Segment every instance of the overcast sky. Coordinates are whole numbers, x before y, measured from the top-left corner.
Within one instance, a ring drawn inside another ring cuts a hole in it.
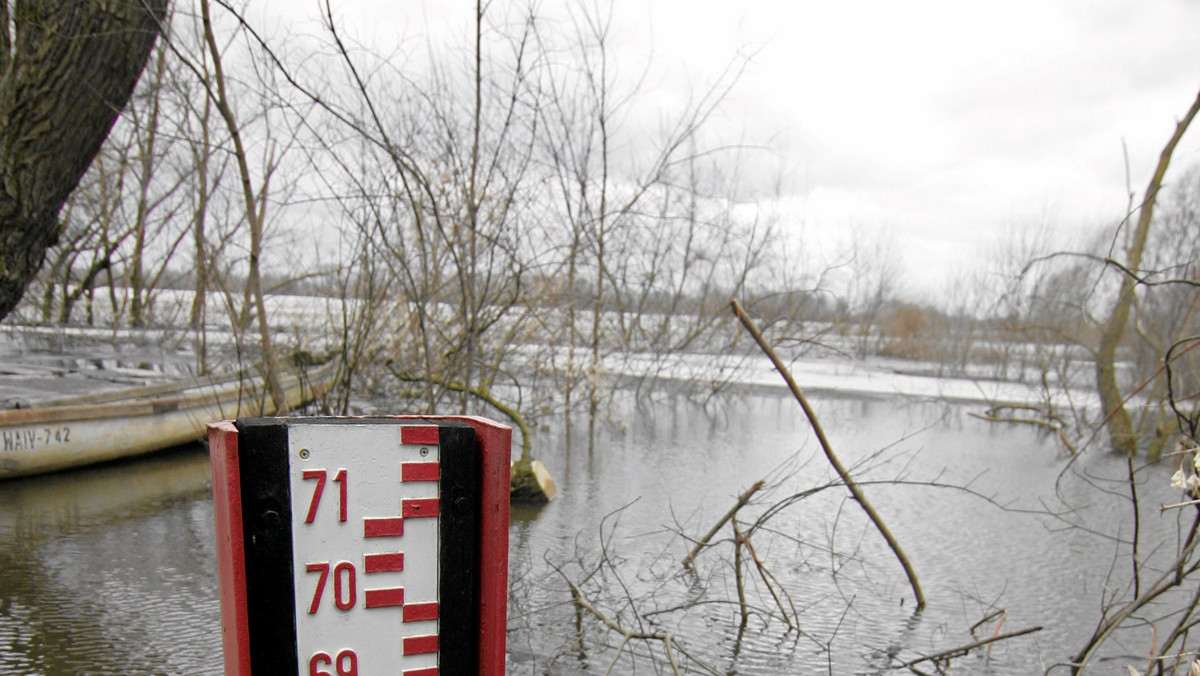
[[[889,232],[903,256],[910,294],[931,294],[963,268],[975,266],[1003,231],[1048,222],[1063,238],[1076,239],[1120,220],[1128,198],[1122,144],[1127,146],[1133,189],[1143,191],[1161,147],[1200,89],[1200,0],[1008,0],[1004,2],[859,0],[616,0],[614,37],[626,60],[652,55],[654,62],[645,84],[664,102],[706,87],[740,50],[755,54],[719,119],[720,133],[766,145],[771,152],[746,171],[766,194],[784,176],[778,205],[794,235],[829,243],[851,228]],[[379,1],[337,4],[347,19],[362,21],[362,39],[382,46],[402,36],[467,34],[473,2],[467,0]],[[1199,127],[1188,135],[1174,157],[1177,169],[1200,162]]]

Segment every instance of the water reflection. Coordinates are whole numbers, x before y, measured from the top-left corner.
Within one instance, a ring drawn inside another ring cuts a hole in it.
[[[0,672],[18,674],[220,674],[220,642],[208,460],[202,448],[192,448],[135,462],[0,484],[0,665]]]
[[[890,654],[928,653],[971,641],[967,628],[998,609],[1006,609],[1004,632],[1042,624],[1044,631],[955,662],[957,673],[1036,674],[1075,651],[1096,623],[1101,594],[1125,585],[1131,519],[1123,461],[1100,452],[1086,455],[1064,476],[1065,457],[1033,429],[985,424],[969,416],[967,407],[895,400],[814,398],[828,435],[911,557],[929,600],[926,612],[913,614],[911,593],[891,554],[840,486],[806,497],[771,520],[772,532],[753,535],[759,553],[800,609],[801,634],[763,612],[772,603],[759,582],[747,590],[755,610],[740,638],[730,539],[700,556],[697,575],[683,574],[679,562],[688,548],[677,532],[694,537],[708,529],[750,483],[769,475],[780,483],[743,517],[750,521],[767,504],[834,478],[791,399],[766,395],[726,399],[702,408],[681,397],[640,404],[617,403],[598,427],[594,453],[588,453],[585,418],[576,416],[571,436],[555,421],[535,441],[535,453],[550,467],[561,489],[551,505],[512,510],[508,674],[604,673],[619,639],[571,605],[568,578],[594,592],[603,611],[638,628],[670,631],[698,658],[725,672],[742,674],[883,673]],[[220,638],[207,455],[195,449],[92,470],[0,484],[0,674],[220,674]],[[1141,479],[1143,550],[1150,561],[1174,552],[1177,514],[1159,515],[1157,505],[1171,498],[1164,473],[1151,470]],[[653,672],[650,660],[665,658],[660,646],[642,644],[611,673]],[[1053,517],[1043,512],[1062,496],[1073,509]],[[921,484],[930,481],[969,487],[970,492]],[[1146,636],[1136,635],[1128,645],[1144,646]]]
[[[584,647],[575,645],[575,614],[565,580],[589,580],[598,605],[630,627],[670,631],[706,663],[737,674],[870,673],[886,669],[891,654],[911,657],[974,641],[969,628],[994,611],[1005,608],[1003,631],[1045,626],[1032,637],[994,646],[989,655],[956,659],[957,673],[1034,674],[1075,652],[1095,625],[1104,589],[1120,589],[1127,577],[1130,512],[1123,460],[1098,452],[1087,455],[1063,476],[1066,459],[1054,443],[1033,429],[989,424],[969,417],[969,407],[893,399],[820,398],[815,401],[828,435],[912,559],[930,603],[925,613],[913,614],[910,590],[892,554],[841,486],[814,494],[776,516],[755,546],[800,608],[801,636],[764,612],[752,613],[748,633],[739,641],[731,540],[702,555],[696,579],[682,574],[679,562],[690,546],[676,532],[698,537],[732,506],[736,496],[759,478],[788,476],[762,504],[829,482],[833,477],[793,401],[781,396],[748,396],[705,410],[678,399],[614,407],[611,421],[599,428],[598,452],[587,472],[561,443],[562,430],[541,434],[535,448],[559,480],[560,496],[531,523],[514,523],[512,555],[515,579],[510,673],[603,673],[621,638],[592,621],[584,621]],[[1158,505],[1169,496],[1165,474],[1151,470],[1141,477],[1143,541],[1175,545],[1176,519],[1158,515]],[[628,673],[662,650],[649,642],[621,660],[614,672]],[[750,602],[766,609],[773,604],[761,582],[749,591]],[[992,632],[994,619],[976,631]]]

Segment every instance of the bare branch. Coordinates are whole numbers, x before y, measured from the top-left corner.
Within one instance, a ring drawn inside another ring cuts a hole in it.
[[[803,393],[792,377],[787,368],[773,351],[751,318],[746,315],[737,299],[731,299],[731,306],[734,313],[754,338],[758,345],[772,362],[787,384],[793,395],[805,413],[823,451],[831,464],[855,500],[859,504],[883,537],[901,565],[908,579],[917,602],[917,611],[925,607],[925,598],[914,570],[902,549],[860,488],[834,453],[818,419]]]

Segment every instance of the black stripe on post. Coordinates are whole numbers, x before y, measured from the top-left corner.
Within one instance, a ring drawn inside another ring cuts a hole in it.
[[[439,632],[439,676],[473,676],[478,674],[480,554],[479,550],[482,477],[480,451],[476,442],[474,429],[465,423],[439,422],[440,473]]]
[[[254,676],[268,676],[299,673],[295,615],[295,595],[293,583],[292,524],[289,472],[287,427],[281,418],[237,419],[245,555],[246,591],[251,670]]]

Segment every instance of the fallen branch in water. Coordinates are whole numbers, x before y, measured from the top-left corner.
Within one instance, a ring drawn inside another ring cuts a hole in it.
[[[972,417],[989,422],[1025,424],[1041,427],[1054,432],[1060,441],[1072,456],[1077,455],[1078,450],[1069,440],[1065,434],[1063,421],[1051,411],[1045,411],[1041,407],[1025,405],[998,405],[989,408],[984,414],[969,412]],[[1040,414],[1045,417],[1009,415],[1000,415],[1001,409],[1024,410],[1032,411]]]
[[[985,646],[989,646],[996,642],[1044,630],[1042,626],[1036,626],[1017,631],[998,635],[976,641],[972,643],[918,658],[895,666],[894,668],[906,668],[919,674],[913,667],[924,662],[932,662],[939,667],[939,672],[944,663],[953,658],[965,656],[972,650]]]
[[[574,582],[566,580],[571,592],[573,603],[594,617],[611,630],[623,636],[612,659],[603,673],[606,676],[611,673],[628,643],[634,639],[657,641],[662,643],[673,672],[676,676],[683,675],[675,656],[675,650],[714,676],[722,676],[721,672],[698,660],[686,651],[678,642],[674,635],[669,632],[657,631],[633,631],[622,626],[593,605]]]
[[[803,393],[786,367],[771,348],[754,322],[745,312],[736,299],[731,299],[730,303],[734,313],[778,371],[805,413],[822,449],[830,463],[850,492],[854,500],[859,503],[897,558],[907,577],[917,602],[917,611],[924,608],[926,601],[916,575],[906,555],[887,527],[845,467],[834,453],[818,419]]]
[[[699,553],[711,540],[725,523],[735,516],[738,510],[746,504],[753,495],[765,485],[764,481],[760,480],[739,496],[737,502],[695,545],[682,562],[683,567],[691,569],[694,559]]]
[[[1027,424],[1045,428],[1055,433],[1060,441],[1073,457],[1079,452],[1066,436],[1061,425],[1057,423],[1030,417],[999,416],[969,412],[972,417],[989,422],[1023,424]]]

